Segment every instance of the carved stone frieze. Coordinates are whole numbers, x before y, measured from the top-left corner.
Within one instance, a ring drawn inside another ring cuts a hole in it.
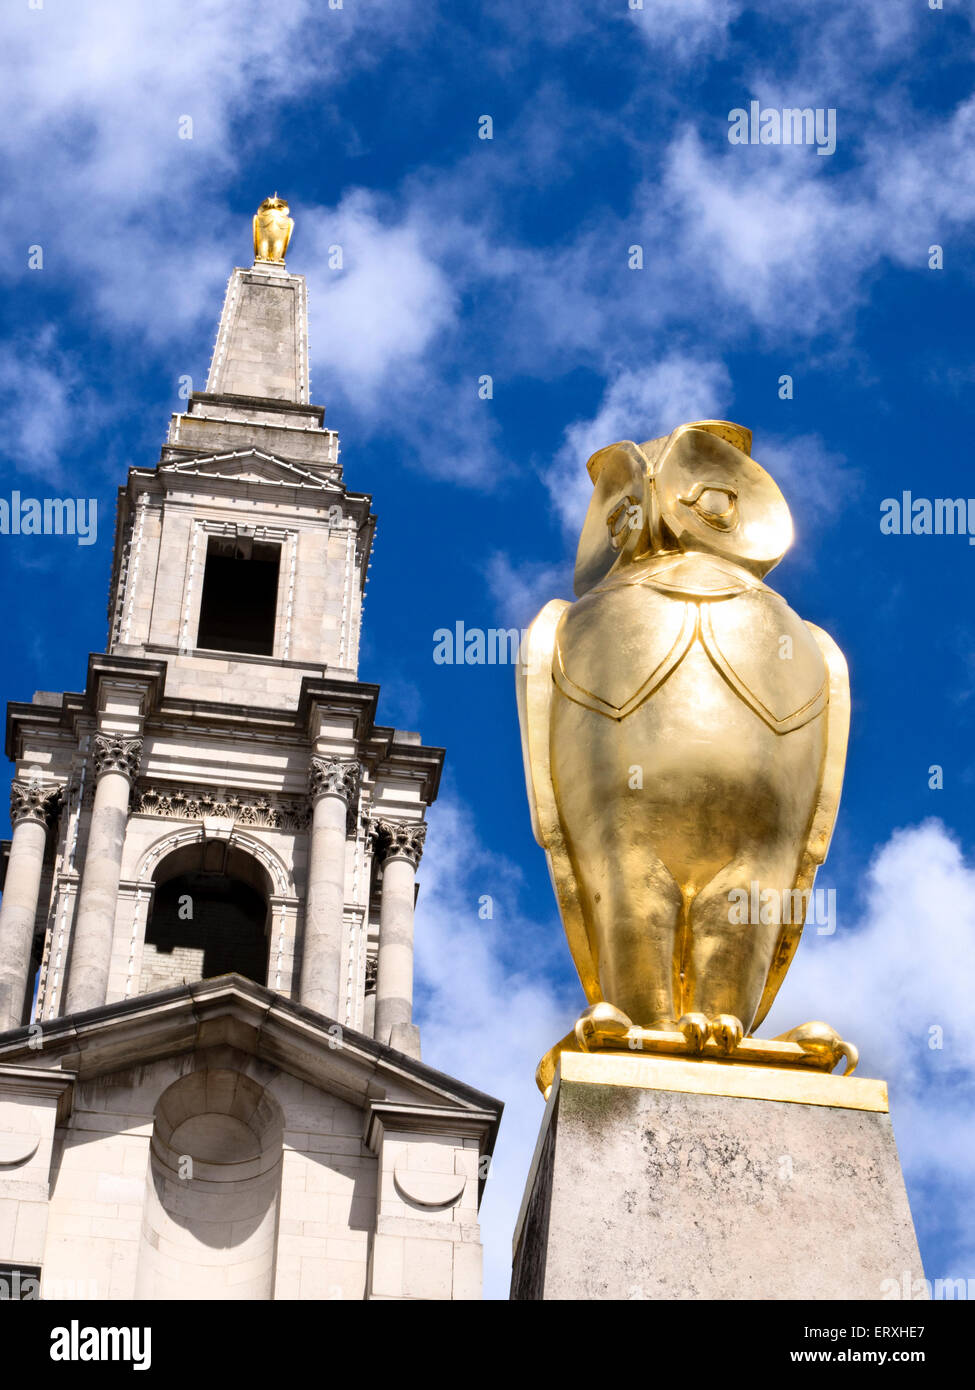
[[[206,817],[230,819],[241,825],[296,831],[307,828],[310,816],[307,805],[302,802],[265,795],[256,796],[251,792],[230,790],[223,788],[157,788],[149,785],[137,788],[132,807],[133,813],[176,819],[200,820]]]

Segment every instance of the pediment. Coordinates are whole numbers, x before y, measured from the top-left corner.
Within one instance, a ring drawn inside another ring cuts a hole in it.
[[[296,464],[254,448],[200,455],[180,461],[160,465],[158,475],[194,477],[300,488],[332,494],[341,494],[343,490],[339,485]]]
[[[0,1044],[0,1073],[39,1066],[84,1082],[193,1051],[229,1045],[364,1110],[378,1100],[500,1116],[501,1103],[410,1057],[238,975],[228,975],[118,1002],[79,1014],[43,1022],[44,1047],[40,1050],[26,1027],[7,1034]]]

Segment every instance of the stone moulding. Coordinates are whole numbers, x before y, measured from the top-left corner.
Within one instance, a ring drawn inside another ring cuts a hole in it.
[[[131,813],[165,818],[200,820],[211,817],[232,820],[242,825],[297,831],[307,829],[310,817],[309,807],[302,802],[235,791],[223,788],[210,789],[194,788],[158,789],[152,786],[137,787]]]

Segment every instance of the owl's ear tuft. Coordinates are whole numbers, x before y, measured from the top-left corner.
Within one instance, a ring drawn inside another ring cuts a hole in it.
[[[648,503],[647,490],[650,474],[647,458],[642,449],[632,441],[621,441],[598,451],[588,460],[587,469],[594,484],[594,490],[583,526],[577,552],[574,580],[574,591],[579,598],[603,579],[617,566],[626,565],[645,540],[648,524]]]

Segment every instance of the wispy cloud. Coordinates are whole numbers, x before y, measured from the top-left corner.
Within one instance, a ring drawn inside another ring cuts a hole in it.
[[[77,357],[60,349],[55,325],[49,324],[21,338],[0,344],[0,376],[4,383],[5,398],[3,442],[0,451],[7,466],[55,483],[66,477],[62,461],[65,448],[76,445],[94,427],[101,415],[87,386]]]
[[[743,0],[639,0],[638,5],[628,9],[628,16],[650,48],[685,63],[706,51],[709,56],[722,56],[727,49],[729,28],[744,10]]]
[[[861,1048],[860,1075],[879,1076],[889,1082],[893,1121],[919,1231],[929,1235],[939,1221],[952,1267],[927,1272],[929,1277],[968,1276],[975,1265],[975,1182],[970,1161],[975,1124],[975,1042],[970,1025],[971,1000],[975,991],[975,868],[967,861],[955,836],[938,820],[896,831],[876,852],[865,874],[862,910],[840,903],[840,927],[833,937],[808,932],[763,1031],[771,1036],[809,1019],[823,1018]]]

